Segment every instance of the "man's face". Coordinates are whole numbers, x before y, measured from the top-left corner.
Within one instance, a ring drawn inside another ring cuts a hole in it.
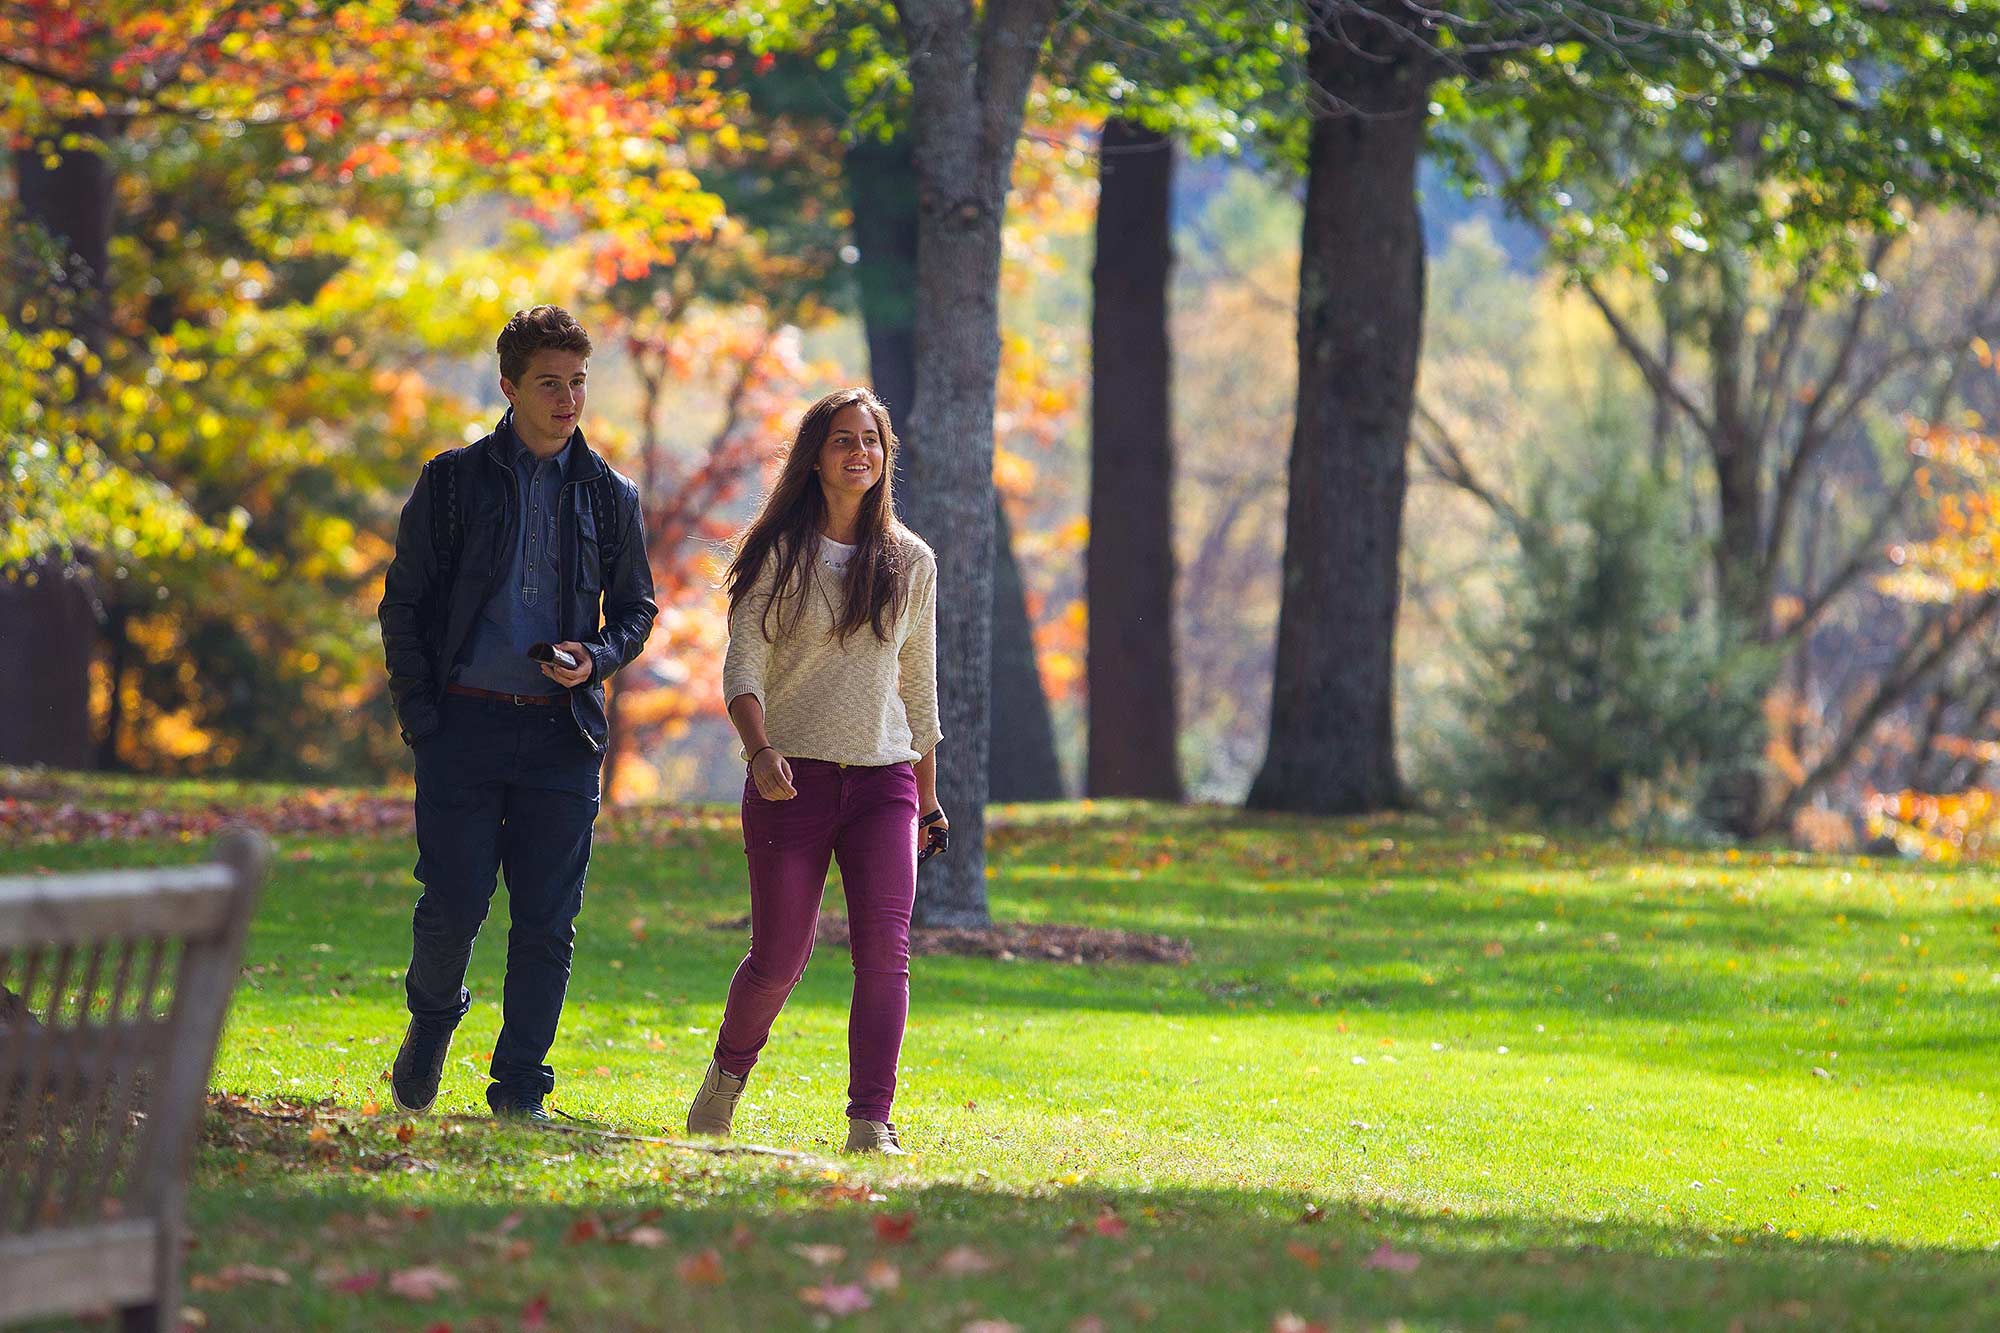
[[[579,423],[586,392],[587,358],[577,352],[546,348],[532,354],[519,383],[501,378],[503,392],[514,409],[514,428],[531,450],[548,453],[561,448]]]

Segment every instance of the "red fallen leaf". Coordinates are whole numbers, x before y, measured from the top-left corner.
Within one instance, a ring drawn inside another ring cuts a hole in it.
[[[1386,1239],[1361,1264],[1365,1268],[1404,1273],[1414,1271],[1421,1263],[1421,1256],[1415,1253],[1396,1251]]]
[[[593,1216],[586,1216],[577,1219],[571,1226],[565,1236],[565,1244],[578,1244],[601,1238],[605,1232],[601,1222]]]
[[[1289,1255],[1310,1269],[1317,1269],[1321,1263],[1321,1256],[1316,1248],[1297,1241],[1286,1242],[1285,1250]]]
[[[1324,1221],[1327,1215],[1321,1206],[1313,1204],[1308,1206],[1298,1219],[1301,1224],[1316,1224]]]
[[[1099,1214],[1094,1223],[1094,1230],[1101,1236],[1112,1238],[1121,1238],[1128,1232],[1128,1224],[1114,1212],[1107,1209]]]
[[[430,1325],[425,1329],[424,1333],[453,1333],[452,1326],[448,1321],[439,1321]]]
[[[437,1266],[422,1266],[396,1272],[388,1278],[387,1288],[391,1293],[412,1301],[429,1301],[446,1292],[457,1290],[460,1284],[455,1276]]]
[[[549,1298],[544,1294],[536,1297],[522,1308],[520,1322],[523,1333],[543,1333],[548,1327]]]
[[[517,1211],[508,1215],[497,1224],[494,1233],[497,1237],[505,1237],[518,1228],[525,1220],[525,1214]]]
[[[334,1279],[327,1283],[331,1290],[345,1294],[359,1294],[373,1290],[382,1283],[382,1273],[374,1270],[368,1270]]]
[[[837,1317],[860,1312],[872,1308],[873,1300],[867,1291],[857,1284],[826,1285],[801,1289],[798,1296],[803,1302]]]
[[[406,1145],[413,1141],[415,1134],[414,1127],[407,1123],[399,1125],[395,1131],[395,1137],[399,1143]]]
[[[502,1260],[508,1262],[522,1262],[532,1255],[533,1249],[531,1242],[517,1238],[504,1243],[499,1253]]]
[[[864,1271],[864,1282],[871,1288],[878,1291],[894,1290],[900,1286],[900,1273],[896,1266],[880,1258],[870,1261]]]
[[[710,1248],[684,1258],[677,1267],[678,1275],[684,1283],[691,1285],[718,1285],[723,1281],[724,1275],[722,1260],[718,1251]]]
[[[746,1249],[755,1243],[755,1234],[746,1223],[738,1222],[732,1230],[730,1242],[733,1248],[740,1250]]]
[[[877,1214],[873,1220],[873,1229],[878,1240],[890,1244],[906,1243],[911,1239],[916,1218],[914,1211],[895,1215]]]

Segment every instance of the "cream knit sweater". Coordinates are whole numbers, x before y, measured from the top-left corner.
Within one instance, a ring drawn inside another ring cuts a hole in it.
[[[768,559],[749,593],[732,613],[723,676],[724,703],[749,693],[762,703],[768,740],[784,756],[874,767],[921,759],[941,740],[936,677],[936,560],[930,548],[912,534],[904,536],[910,589],[886,644],[866,624],[842,642],[834,635],[835,611],[843,591],[841,578],[815,557],[809,561],[804,610],[783,603],[772,615],[776,643],[765,638],[762,623],[775,578],[774,559]]]

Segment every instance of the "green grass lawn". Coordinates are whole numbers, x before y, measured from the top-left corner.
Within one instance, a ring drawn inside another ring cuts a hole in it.
[[[1001,812],[989,883],[997,917],[1172,933],[1193,943],[1192,965],[1091,965],[919,957],[896,1117],[914,1157],[842,1162],[847,964],[834,950],[818,954],[778,1025],[736,1120],[744,1138],[811,1157],[747,1157],[492,1125],[479,1098],[498,1017],[504,890],[473,962],[475,1006],[459,1033],[436,1115],[394,1115],[383,1079],[401,1032],[414,848],[399,836],[284,836],[213,1083],[253,1105],[210,1120],[196,1175],[192,1304],[212,1329],[966,1328],[1261,1329],[1991,1329],[2000,1325],[2000,1012],[2000,881],[1985,872],[1758,852],[1663,851],[1432,823],[1281,820],[1220,811],[1072,805]],[[551,1105],[629,1135],[677,1136],[744,942],[742,857],[732,812],[624,817],[603,827],[582,920]],[[178,840],[0,848],[8,871],[196,858],[201,848]]]

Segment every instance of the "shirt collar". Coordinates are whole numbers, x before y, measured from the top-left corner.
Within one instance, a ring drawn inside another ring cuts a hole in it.
[[[511,444],[510,460],[517,467],[526,467],[531,473],[540,461],[528,449],[513,426],[510,413],[506,421],[508,439]],[[567,481],[572,455],[577,451],[573,448],[576,438],[573,433],[571,438],[555,456],[559,475]]]

